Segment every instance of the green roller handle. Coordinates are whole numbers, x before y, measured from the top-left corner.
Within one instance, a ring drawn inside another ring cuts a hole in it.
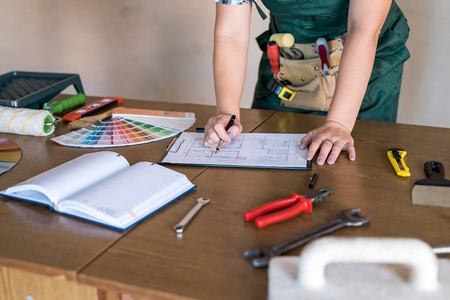
[[[78,94],[68,98],[61,101],[58,101],[48,102],[43,105],[43,109],[48,111],[53,114],[55,113],[59,113],[69,108],[75,107],[79,105],[84,104],[86,99],[85,95],[81,93]]]

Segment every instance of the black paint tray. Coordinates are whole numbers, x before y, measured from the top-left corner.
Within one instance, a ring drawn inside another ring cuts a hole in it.
[[[24,72],[14,71],[0,76],[0,106],[5,106],[17,108],[22,108],[41,109],[43,105],[65,89],[73,84],[78,94],[79,93],[84,93],[84,91],[79,74],[48,73],[36,72]]]

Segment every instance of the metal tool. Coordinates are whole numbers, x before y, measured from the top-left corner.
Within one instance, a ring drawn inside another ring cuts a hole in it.
[[[332,189],[331,187],[318,190],[314,190],[304,195],[300,195],[292,193],[290,198],[274,201],[261,206],[255,209],[245,212],[244,217],[246,221],[255,220],[255,224],[257,228],[260,228],[279,222],[292,218],[303,212],[310,213],[312,212],[313,205],[321,202],[330,195],[332,194]]]
[[[428,178],[419,180],[414,183],[414,187],[412,191],[412,200],[413,204],[424,205],[438,206],[445,207],[450,207],[450,199],[449,195],[450,191],[450,180],[445,179],[445,171],[444,166],[442,163],[435,161],[427,161],[424,165],[424,170]]]
[[[202,207],[210,202],[210,199],[206,199],[205,201],[203,197],[202,197],[198,199],[197,198],[197,203],[189,212],[178,224],[174,226],[174,230],[177,234],[181,234],[187,226],[188,224],[195,215],[199,212]]]
[[[264,267],[268,265],[270,259],[275,256],[281,255],[309,242],[314,239],[328,234],[344,227],[352,227],[361,226],[370,222],[371,220],[371,216],[367,216],[361,217],[360,215],[361,209],[351,209],[340,212],[337,218],[329,223],[321,226],[313,230],[291,239],[271,247],[256,248],[245,251],[244,256],[246,258],[253,258],[253,267]]]
[[[301,50],[294,47],[289,47],[291,48],[285,47],[279,49],[281,50],[279,51],[281,56],[286,59],[290,59],[297,60],[304,59],[304,55],[302,51]]]

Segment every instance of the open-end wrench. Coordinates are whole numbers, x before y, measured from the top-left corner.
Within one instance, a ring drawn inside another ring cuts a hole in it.
[[[253,267],[263,267],[268,265],[269,261],[272,257],[286,253],[318,237],[326,235],[344,227],[352,227],[361,226],[371,221],[371,216],[360,217],[361,209],[348,209],[340,212],[337,218],[329,223],[312,230],[301,235],[271,247],[256,248],[245,251],[244,256],[246,258],[253,258]]]
[[[177,234],[181,234],[183,233],[185,228],[194,216],[199,212],[202,207],[210,202],[210,199],[206,199],[206,200],[202,197],[197,199],[197,203],[189,212],[179,223],[174,226],[174,230]]]

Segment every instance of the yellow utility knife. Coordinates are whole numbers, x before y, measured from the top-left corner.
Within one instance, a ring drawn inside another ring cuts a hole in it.
[[[407,153],[405,150],[397,148],[392,148],[388,149],[387,154],[388,158],[392,165],[397,175],[403,177],[410,177],[410,174],[409,169],[406,165],[404,159]]]

